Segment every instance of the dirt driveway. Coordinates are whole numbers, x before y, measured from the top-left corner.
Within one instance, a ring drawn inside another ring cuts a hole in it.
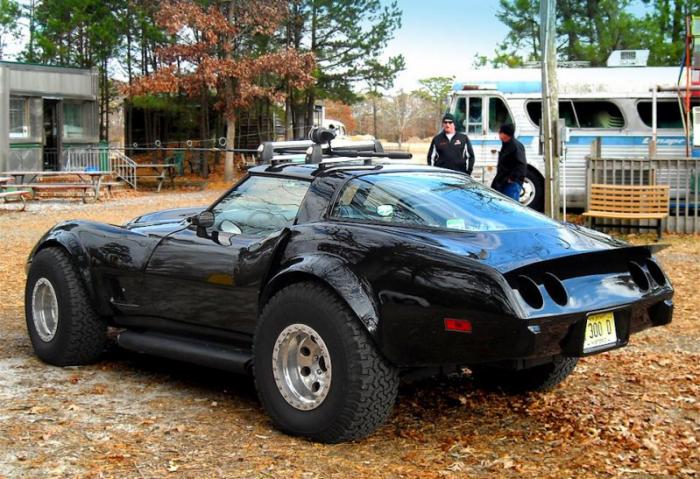
[[[356,443],[328,446],[289,437],[274,431],[258,403],[251,378],[141,357],[112,348],[101,363],[88,367],[60,369],[43,364],[34,357],[25,331],[23,307],[24,261],[34,242],[53,224],[64,219],[79,218],[121,223],[139,214],[161,208],[205,204],[220,194],[220,191],[131,196],[87,206],[76,202],[32,203],[26,213],[10,212],[0,204],[0,455],[0,477],[191,477],[358,478],[391,477],[696,477],[700,475],[700,332],[698,290],[700,283],[700,238],[669,236],[670,248],[659,254],[676,287],[676,314],[673,324],[633,337],[631,347],[582,360],[573,375],[552,393],[511,397],[476,390],[468,376],[403,385],[392,419],[370,438]]]

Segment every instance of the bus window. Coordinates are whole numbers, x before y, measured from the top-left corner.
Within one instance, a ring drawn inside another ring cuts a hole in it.
[[[573,105],[571,101],[559,101],[559,117],[565,120],[565,126],[572,128],[577,128],[578,124],[574,110]]]
[[[489,132],[498,132],[500,125],[509,123],[512,124],[514,123],[508,109],[502,99],[497,97],[489,97]]]
[[[467,125],[468,134],[482,134],[483,132],[482,101],[482,98],[478,97],[473,97],[469,99],[469,107],[468,109],[469,113]]]
[[[578,124],[572,103],[568,100],[559,101],[559,117],[565,120],[566,127],[577,128]],[[531,101],[527,103],[526,108],[531,121],[539,127],[542,113],[541,108],[541,101]]]
[[[625,124],[624,117],[621,111],[614,103],[607,101],[595,101],[575,100],[574,103],[576,115],[581,128],[595,128],[618,129],[624,128]]]
[[[466,117],[466,98],[458,98],[457,106],[454,113],[456,125],[456,131],[463,133],[465,130],[464,121]]]
[[[682,129],[683,125],[680,107],[676,101],[657,101],[657,127],[667,129]],[[643,123],[649,127],[653,127],[652,122],[652,101],[639,101],[637,104],[637,110]]]

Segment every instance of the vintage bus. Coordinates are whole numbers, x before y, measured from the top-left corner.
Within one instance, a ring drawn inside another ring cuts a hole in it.
[[[596,138],[600,138],[602,155],[608,157],[643,157],[649,155],[649,143],[652,137],[652,90],[654,86],[678,84],[680,68],[670,67],[562,68],[557,71],[559,88],[559,115],[569,129],[564,151],[566,195],[567,205],[574,207],[585,207],[586,157],[591,154],[591,145]],[[529,164],[527,178],[523,187],[521,202],[541,211],[544,205],[544,163],[541,148],[539,123],[541,116],[541,69],[519,69],[475,70],[455,84],[449,99],[449,111],[456,116],[458,131],[467,132],[473,145],[476,157],[475,175],[484,172],[483,180],[489,184],[494,174],[500,143],[497,132],[502,123],[513,123],[516,127],[516,137],[525,145]],[[683,126],[680,104],[676,93],[657,93],[657,157],[684,157],[686,141]]]

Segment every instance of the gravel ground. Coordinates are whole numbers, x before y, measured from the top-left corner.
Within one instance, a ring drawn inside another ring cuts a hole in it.
[[[100,363],[89,367],[59,368],[43,364],[34,356],[26,332],[23,309],[24,261],[34,243],[49,227],[60,220],[76,218],[119,223],[146,212],[164,208],[206,204],[221,194],[220,189],[194,193],[128,194],[114,200],[85,205],[76,201],[32,202],[24,213],[9,211],[14,205],[0,205],[0,391],[0,477],[194,477],[390,477],[697,477],[700,473],[700,329],[696,291],[700,275],[700,238],[669,236],[670,248],[659,254],[676,287],[676,312],[673,324],[634,336],[630,347],[582,360],[570,379],[550,393],[509,396],[477,390],[468,375],[438,380],[427,380],[402,386],[397,405],[389,422],[371,437],[355,443],[327,446],[289,437],[273,430],[258,401],[250,378],[135,355],[111,346]]]

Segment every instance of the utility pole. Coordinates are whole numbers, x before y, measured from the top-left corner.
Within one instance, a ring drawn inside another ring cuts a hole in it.
[[[556,40],[555,21],[556,17],[555,0],[540,0],[540,40],[542,55],[541,67],[542,75],[542,112],[541,129],[544,145],[545,177],[545,214],[556,220],[560,220],[559,155],[560,145],[558,119],[558,85],[556,69],[557,62],[555,40]]]

